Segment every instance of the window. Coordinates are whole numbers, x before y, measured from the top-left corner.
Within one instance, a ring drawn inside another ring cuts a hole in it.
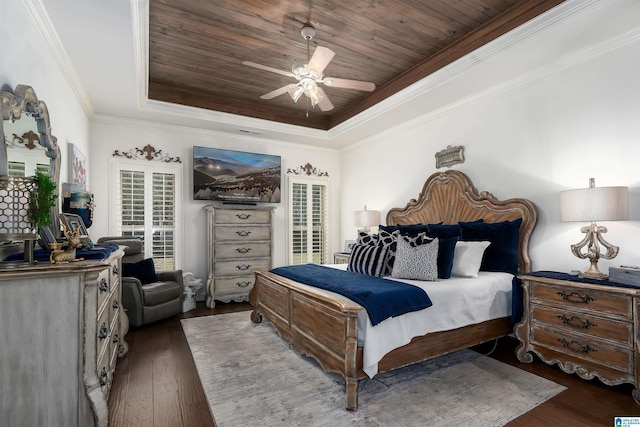
[[[172,270],[181,268],[181,252],[178,248],[180,234],[178,230],[180,214],[180,206],[175,202],[180,199],[180,184],[179,180],[182,170],[181,166],[167,166],[145,165],[129,163],[116,163],[115,168],[116,183],[115,188],[115,235],[140,237],[144,241],[145,257],[152,257],[157,270]]]
[[[289,176],[289,254],[288,264],[314,263],[323,264],[328,262],[329,258],[329,222],[328,218],[329,208],[329,180],[321,178],[305,178],[297,176]]]

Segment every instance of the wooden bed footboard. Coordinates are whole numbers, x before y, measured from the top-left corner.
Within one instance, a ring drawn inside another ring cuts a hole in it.
[[[331,372],[341,375],[346,383],[346,409],[357,410],[357,391],[359,371],[362,364],[361,357],[357,344],[357,320],[358,312],[364,309],[359,305],[350,301],[331,299],[312,288],[307,287],[289,279],[264,271],[255,271],[256,279],[249,297],[250,302],[254,308],[250,319],[255,323],[260,323],[263,319],[272,324],[280,336],[295,352],[315,359],[326,372]]]

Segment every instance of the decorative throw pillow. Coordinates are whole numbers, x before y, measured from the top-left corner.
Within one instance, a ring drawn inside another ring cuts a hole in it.
[[[141,261],[134,263],[122,263],[123,272],[122,277],[133,277],[138,279],[143,285],[146,284],[157,282],[158,278],[155,269],[154,263],[152,258],[148,258]]]
[[[391,275],[395,259],[397,232],[391,233],[384,230],[379,230],[378,239],[378,244],[383,246],[388,247],[389,251],[383,276],[387,276]]]
[[[399,231],[403,235],[415,236],[420,233],[428,231],[428,226],[425,224],[400,224],[391,226],[380,225],[378,230],[383,230],[389,233],[393,233],[395,231]]]
[[[401,237],[397,241],[396,257],[391,276],[395,278],[419,280],[432,281],[436,280],[438,276],[437,261],[439,244],[437,238],[422,244],[412,244],[406,239]]]
[[[371,234],[361,231],[359,231],[356,243],[358,244],[365,245],[377,245],[379,240],[377,234]]]
[[[365,245],[357,244],[353,246],[347,270],[367,275],[381,277],[385,271],[386,261],[389,251],[389,247],[382,245]]]
[[[456,243],[460,240],[456,237],[451,238],[440,238],[439,241],[438,258],[437,262],[438,266],[438,277],[442,279],[450,279],[452,269]]]
[[[492,243],[487,249],[482,262],[480,269],[484,271],[490,271],[507,272],[513,274],[518,274],[519,258],[518,250],[519,240],[519,230],[523,219],[518,219],[513,221],[507,221],[495,223],[460,223],[461,231],[461,239],[468,241],[488,241]]]
[[[483,241],[479,242],[475,241],[458,241],[455,246],[452,270],[450,275],[462,277],[477,278],[484,253],[487,248],[491,243],[487,241]]]
[[[461,229],[459,224],[451,224],[436,223],[432,224],[427,224],[429,237],[448,238],[456,237],[460,238],[461,234]],[[469,223],[482,223],[484,219],[479,219]]]

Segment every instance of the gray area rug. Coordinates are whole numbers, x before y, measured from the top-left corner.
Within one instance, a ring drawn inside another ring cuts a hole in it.
[[[181,320],[213,416],[218,427],[245,426],[467,426],[501,426],[563,391],[563,386],[469,350],[465,350],[360,381],[359,406],[356,412],[346,411],[344,381],[337,375],[327,374],[312,360],[294,353],[268,324],[252,324],[249,311]]]

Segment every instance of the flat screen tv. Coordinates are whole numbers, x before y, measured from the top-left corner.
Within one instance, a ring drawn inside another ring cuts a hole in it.
[[[280,156],[253,153],[206,147],[193,146],[193,170],[194,200],[206,200],[239,203],[256,203],[260,202],[279,203],[281,198],[281,160]]]

